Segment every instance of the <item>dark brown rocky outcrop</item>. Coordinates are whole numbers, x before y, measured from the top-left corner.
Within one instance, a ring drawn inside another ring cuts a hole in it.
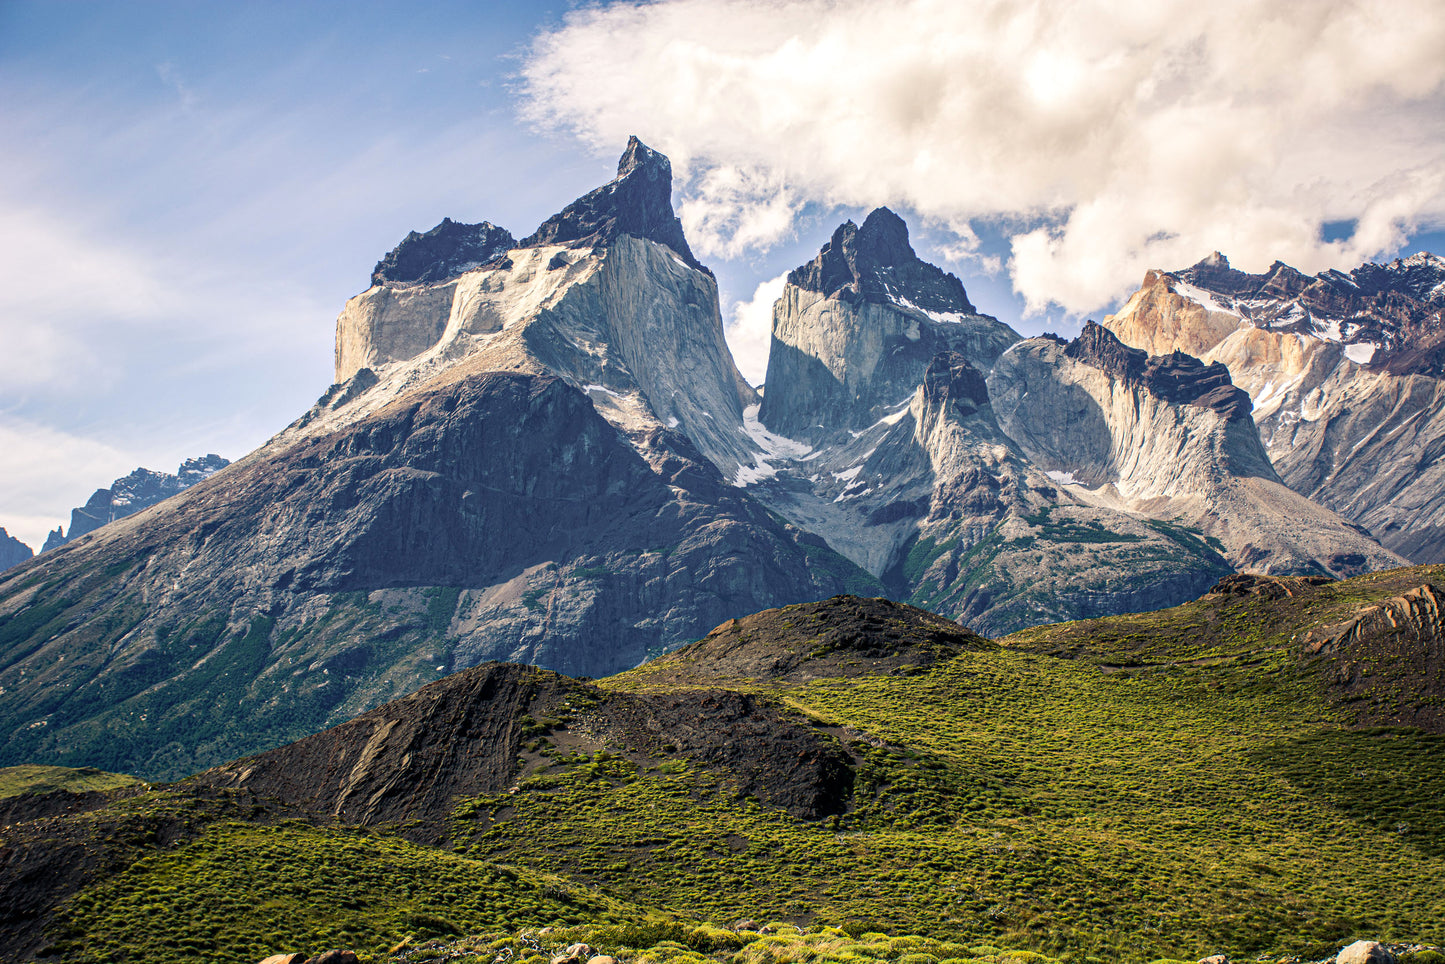
[[[713,773],[740,796],[748,796],[810,820],[844,810],[853,784],[852,758],[838,742],[795,713],[751,695],[713,687],[657,695],[616,693],[532,667],[496,662],[463,671],[341,725],[285,746],[199,774],[195,782],[274,798],[317,819],[362,825],[407,824],[406,835],[432,841],[446,837],[446,819],[460,800],[509,788],[518,775],[523,736],[544,731],[577,731],[584,746],[652,765],[658,757],[684,758]],[[556,738],[575,751],[570,734]]]
[[[784,680],[857,676],[923,669],[966,652],[992,647],[993,642],[941,616],[886,599],[838,596],[824,601],[773,609],[725,622],[700,640],[647,666],[648,677],[677,681],[696,681],[733,679]]]
[[[475,224],[464,224],[445,218],[438,225],[425,233],[411,232],[390,252],[377,263],[371,276],[372,285],[403,283],[433,283],[446,281],[478,266],[503,257],[516,243],[510,232],[487,221]]]
[[[671,203],[672,174],[670,160],[632,135],[620,160],[614,180],[583,196],[543,223],[536,232],[523,240],[520,245],[529,247],[550,244],[603,244],[619,233],[662,243],[675,252],[691,267],[712,274],[693,255]]]
[[[1363,607],[1345,621],[1312,630],[1303,641],[1305,656],[1326,661],[1326,680],[1336,701],[1352,712],[1358,725],[1409,725],[1439,734],[1445,731],[1445,590],[1426,582],[1395,597]]]
[[[531,708],[550,713],[576,685],[565,677],[530,667],[495,662],[455,674],[411,695],[364,713],[355,719],[292,744],[200,774],[197,781],[221,787],[246,788],[262,796],[273,797],[321,818],[362,825],[421,820],[435,826],[445,819],[457,799],[506,789],[513,775],[522,732],[522,720]]]
[[[1247,418],[1253,409],[1248,393],[1232,385],[1228,369],[1221,363],[1206,365],[1197,358],[1178,351],[1162,356],[1150,356],[1142,350],[1128,347],[1107,329],[1089,320],[1078,336],[1063,350],[1066,356],[1099,369],[1129,385],[1141,387],[1155,397],[1173,404],[1183,404],[1212,409],[1231,421]]]
[[[972,314],[975,310],[958,278],[918,258],[910,243],[907,226],[900,217],[885,206],[871,211],[860,228],[850,220],[839,226],[814,260],[789,273],[788,282],[801,288],[855,303],[866,301],[889,304],[901,295],[923,310]]]

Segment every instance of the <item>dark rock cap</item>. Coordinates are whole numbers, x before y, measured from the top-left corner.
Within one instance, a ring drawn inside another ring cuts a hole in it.
[[[1162,356],[1150,356],[1142,350],[1128,347],[1110,331],[1093,321],[1087,321],[1079,337],[1068,344],[1063,353],[1068,357],[1101,370],[1129,385],[1141,387],[1155,397],[1173,404],[1185,404],[1212,409],[1231,421],[1250,417],[1252,402],[1247,393],[1233,385],[1227,367],[1217,362],[1207,365],[1195,357],[1178,351]]]
[[[933,403],[951,403],[967,411],[973,411],[989,402],[986,382],[983,374],[971,364],[965,356],[957,352],[947,351],[938,353],[931,360],[924,376],[923,387],[925,399]]]
[[[536,232],[521,242],[524,247],[582,242],[604,244],[620,233],[655,241],[670,248],[690,267],[712,274],[693,256],[671,202],[672,173],[670,161],[666,156],[646,146],[635,135],[630,137],[613,180],[578,199],[544,222]]]
[[[839,226],[814,260],[790,273],[787,281],[796,286],[853,302],[897,303],[900,297],[927,311],[976,313],[958,277],[919,259],[910,244],[907,224],[886,206],[871,211],[860,228],[850,220]]]
[[[445,217],[440,224],[423,234],[413,231],[374,267],[371,284],[402,283],[432,283],[445,281],[475,267],[502,257],[515,243],[511,232],[485,221],[478,224],[463,224]]]

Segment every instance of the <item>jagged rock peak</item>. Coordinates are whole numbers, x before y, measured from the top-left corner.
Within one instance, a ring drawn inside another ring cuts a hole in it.
[[[1374,294],[1386,291],[1402,291],[1418,301],[1440,303],[1445,302],[1445,259],[1428,252],[1421,251],[1402,259],[1397,259],[1387,264],[1367,263],[1351,271],[1350,275],[1363,291]]]
[[[34,554],[33,550],[26,544],[8,534],[4,528],[0,526],[0,571],[29,560]]]
[[[109,487],[95,490],[85,505],[73,509],[68,534],[60,527],[50,533],[41,551],[49,551],[115,520],[149,507],[206,479],[229,464],[229,460],[213,453],[205,456],[190,458],[181,463],[175,475],[141,467],[126,476],[114,480]]]
[[[1139,386],[1155,397],[1174,404],[1185,404],[1212,409],[1230,420],[1246,418],[1253,409],[1249,394],[1233,385],[1227,367],[1218,362],[1206,365],[1196,357],[1177,351],[1161,356],[1150,356],[1144,351],[1127,346],[1107,329],[1093,321],[1087,321],[1080,335],[1063,350],[1066,356],[1099,369],[1132,386]]]
[[[924,311],[975,314],[976,310],[969,300],[961,282],[957,277],[919,259],[910,243],[908,229],[904,220],[885,206],[871,212],[860,227],[849,220],[840,225],[815,259],[789,273],[788,282],[796,286],[854,302],[899,303],[901,298]]]
[[[501,258],[516,243],[510,232],[487,221],[476,224],[464,224],[445,217],[438,225],[425,233],[411,232],[375,266],[371,279],[373,285],[392,283],[432,283],[446,281],[478,266]]]
[[[947,351],[936,354],[931,360],[924,376],[923,385],[924,399],[931,403],[952,403],[964,413],[971,412],[988,403],[988,392],[984,374],[974,367],[965,356],[957,352]]]
[[[206,479],[221,469],[229,465],[230,461],[214,453],[210,453],[204,456],[189,458],[182,462],[177,471],[177,477],[181,483],[182,487],[188,487]]]
[[[569,244],[575,242],[605,243],[617,234],[626,234],[660,243],[672,249],[690,267],[712,274],[693,256],[671,202],[672,170],[668,157],[644,145],[635,135],[630,137],[613,180],[581,197],[543,223],[536,232],[520,243],[527,247],[548,244]]]
[[[1236,315],[1255,327],[1340,343],[1349,347],[1348,357],[1353,363],[1398,375],[1420,374],[1445,378],[1445,260],[1424,251],[1386,264],[1366,263],[1347,272],[1333,269],[1309,276],[1277,260],[1261,275],[1232,269],[1225,257],[1217,252],[1181,272],[1150,271],[1145,278],[1145,288],[1162,281],[1175,291],[1217,312]],[[1202,290],[1205,296],[1179,287],[1181,283]]]

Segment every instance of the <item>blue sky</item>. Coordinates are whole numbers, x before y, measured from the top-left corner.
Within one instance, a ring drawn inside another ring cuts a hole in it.
[[[1309,271],[1355,252],[1318,245],[1321,223],[1362,220],[1382,255],[1442,246],[1441,83],[1429,67],[1431,52],[1445,53],[1427,3],[1395,59],[1345,92],[1352,100],[1321,102],[1322,142],[1357,143],[1356,112],[1385,134],[1379,155],[1344,150],[1324,159],[1279,153],[1299,132],[1250,141],[1276,168],[1292,157],[1315,192],[1247,175],[1245,195],[1172,191],[1139,174],[1145,213],[1121,201],[1108,154],[1095,159],[1070,118],[1119,116],[1109,97],[1133,97],[1136,119],[1116,130],[1119,140],[1270,118],[1247,100],[1288,81],[1265,76],[1221,107],[1152,65],[1146,82],[1097,58],[1102,40],[1085,24],[1071,33],[1035,17],[1033,44],[1060,46],[1096,68],[1084,84],[1047,56],[1017,79],[1027,97],[995,119],[989,105],[1011,103],[1008,88],[973,99],[995,49],[1008,53],[1016,28],[984,48],[960,46],[916,78],[917,50],[981,31],[950,31],[950,5],[908,0],[880,4],[674,0],[659,4],[475,3],[0,3],[0,285],[0,524],[34,546],[95,488],[139,465],[172,471],[182,458],[213,451],[237,459],[305,410],[330,382],[335,314],[367,284],[372,264],[407,232],[451,218],[495,221],[521,237],[570,200],[609,178],[628,132],[673,155],[679,171],[680,208],[702,258],[718,272],[728,318],[766,282],[813,255],[839,221],[885,202],[909,218],[920,254],[960,274],[975,304],[1026,332],[1073,330],[1135,284],[1152,256],[1175,268],[1207,254],[1215,237],[1258,261],[1268,251]],[[1230,184],[1265,161],[1225,153],[1199,168],[1196,152],[1160,161],[1181,180]],[[909,30],[867,19],[893,6]],[[1133,237],[1154,210],[1177,219]],[[1227,28],[1202,19],[1195,27],[1206,39]],[[1187,104],[1185,125],[1158,105]],[[1039,166],[1051,150],[1077,164]],[[1257,207],[1269,221],[1228,214]],[[1298,40],[1328,48],[1328,35]]]

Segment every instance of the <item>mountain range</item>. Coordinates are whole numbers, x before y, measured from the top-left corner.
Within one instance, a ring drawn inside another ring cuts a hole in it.
[[[83,534],[0,577],[0,762],[88,764],[150,777],[173,777],[318,731],[459,670],[500,658],[583,676],[606,676],[688,643],[735,615],[851,592],[909,601],[992,637],[1037,624],[1173,606],[1197,597],[1233,570],[1337,578],[1406,564],[1404,541],[1382,546],[1366,523],[1308,499],[1295,476],[1277,471],[1252,399],[1225,363],[1133,347],[1118,315],[1073,339],[1026,338],[974,307],[957,278],[918,258],[902,220],[886,208],[839,227],[813,260],[791,273],[777,306],[764,394],[740,376],[724,340],[716,278],[694,257],[672,208],[669,160],[632,138],[611,181],[565,207],[521,241],[497,225],[450,222],[408,236],[374,268],[369,289],[349,300],[337,321],[335,382],[308,411],[257,451],[164,501]],[[1411,344],[1421,320],[1390,344]]]
[[[1441,392],[1445,358],[1445,259],[1424,252],[1383,265],[1367,264],[1348,272],[1330,271],[1311,277],[1278,262],[1259,276],[1236,270],[1218,253],[1183,271],[1149,271],[1139,291],[1104,324],[1124,341],[1151,352],[1183,351],[1226,365],[1235,383],[1249,392],[1255,404],[1254,416],[1267,452],[1281,479],[1297,492],[1364,527],[1389,548],[1419,563],[1445,560],[1445,490],[1439,456],[1445,449],[1445,402]]]

